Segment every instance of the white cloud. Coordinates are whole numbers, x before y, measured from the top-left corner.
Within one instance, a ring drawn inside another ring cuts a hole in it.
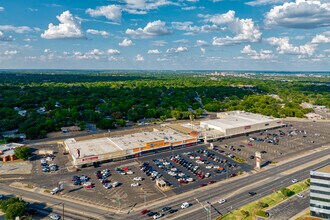
[[[86,11],[90,16],[95,17],[103,16],[110,20],[119,22],[121,20],[122,12],[121,7],[117,5],[106,5],[108,6],[104,6],[98,7],[95,9],[88,8]]]
[[[8,56],[12,56],[17,54],[19,52],[16,50],[6,50],[4,53],[4,55]]]
[[[120,51],[116,49],[108,49],[107,52],[108,54],[115,55],[116,54],[120,54]]]
[[[92,29],[88,29],[86,32],[90,34],[103,36],[104,37],[108,37],[110,35],[109,32],[105,31]]]
[[[312,39],[311,43],[314,44],[329,43],[330,43],[330,31],[326,32],[322,33],[324,34],[318,34]]]
[[[230,37],[231,36],[221,37],[214,37],[212,44],[216,46],[231,45],[240,44],[246,42],[260,42],[262,33],[259,30],[255,25],[252,19],[241,19],[235,17],[235,11],[231,10],[224,14],[210,15],[200,15],[198,16],[204,18],[204,21],[212,23],[216,25],[223,25],[228,28],[228,30],[232,32],[236,36]]]
[[[60,21],[59,25],[55,25],[51,23],[48,25],[48,29],[43,33],[41,35],[42,38],[47,39],[53,39],[78,38],[84,38],[85,36],[82,30],[81,26],[81,22],[78,18],[73,16],[70,12],[71,11],[66,11],[61,14],[61,15],[55,17]]]
[[[153,46],[157,46],[162,47],[166,45],[168,43],[166,41],[162,40],[156,40],[158,41],[153,41],[152,44]]]
[[[207,41],[201,40],[197,40],[196,43],[197,46],[206,46],[210,45]]]
[[[160,54],[161,53],[158,49],[154,49],[152,50],[148,50],[148,52],[146,53],[151,54]]]
[[[150,10],[154,10],[159,8],[159,7],[171,5],[178,5],[180,4],[167,0],[125,0],[123,1],[127,4],[123,6],[123,10],[129,13],[134,14],[145,14]]]
[[[171,48],[167,49],[167,51],[165,52],[170,53],[178,53],[187,52],[188,50],[188,48],[183,46],[182,46],[175,48]]]
[[[2,12],[6,9],[4,7],[0,6],[0,12]]]
[[[139,62],[144,61],[145,61],[144,57],[142,55],[138,54],[136,55],[134,60]]]
[[[206,49],[204,48],[200,48],[202,54],[204,55],[206,53]]]
[[[293,45],[289,43],[289,38],[287,37],[282,38],[270,37],[272,38],[267,38],[266,40],[270,45],[278,47],[275,49],[281,54],[301,55],[305,55],[312,56],[314,53],[317,45],[308,43],[307,44],[298,46],[293,46]]]
[[[93,59],[98,60],[102,58],[104,58],[105,53],[101,50],[97,49],[93,49],[89,51],[84,53],[83,52],[75,51],[71,54],[69,52],[68,56],[69,55],[73,58],[79,60],[91,60]]]
[[[20,26],[4,25],[0,25],[0,31],[5,31],[18,33],[20,34],[28,32],[31,32],[36,29],[34,29],[27,26]]]
[[[7,37],[2,33],[4,32],[0,31],[0,41],[12,41],[12,36]]]
[[[149,22],[143,29],[141,28],[135,29],[137,30],[128,29],[126,30],[126,34],[135,36],[143,38],[148,37],[155,36],[168,35],[172,33],[166,26],[166,23],[162,21],[158,20],[157,21]]]
[[[267,60],[274,59],[275,57],[273,54],[273,52],[269,50],[265,50],[261,49],[258,53],[257,51],[252,49],[250,45],[246,45],[241,51],[242,54],[247,54],[251,59],[260,60]]]
[[[182,7],[182,10],[188,11],[193,10],[197,9],[196,8],[196,6],[190,6],[186,7]]]
[[[321,27],[330,26],[330,2],[328,1],[323,3],[319,0],[297,0],[294,2],[287,2],[282,5],[273,7],[265,16],[265,24],[267,27],[276,26],[280,26],[290,28],[300,28],[304,29]]]
[[[209,25],[197,26],[193,25],[193,22],[189,21],[185,22],[173,22],[171,23],[173,28],[178,30],[185,31],[191,34],[206,33],[222,31],[225,29],[222,27],[218,27],[217,25],[213,24],[214,25]]]
[[[268,5],[275,4],[283,3],[287,1],[288,0],[254,0],[252,1],[246,2],[245,4],[252,6]]]
[[[44,53],[48,53],[52,51],[48,48],[46,48],[45,50],[44,48]]]
[[[127,39],[129,38],[124,38],[123,41],[118,44],[120,46],[127,47],[135,45],[132,41],[133,40]]]

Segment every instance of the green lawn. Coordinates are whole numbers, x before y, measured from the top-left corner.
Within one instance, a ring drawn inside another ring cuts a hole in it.
[[[218,217],[217,220],[240,220],[244,219],[247,220],[252,220],[256,219],[255,213],[259,210],[264,210],[277,204],[285,200],[286,199],[280,191],[277,191],[273,193],[258,200],[244,206],[237,210],[234,210],[230,213],[229,213],[222,217]],[[304,190],[308,188],[310,186],[305,182],[307,181],[302,181],[287,187],[287,188],[295,192],[295,194],[299,193]],[[260,202],[268,205],[268,207],[264,208],[260,207]]]

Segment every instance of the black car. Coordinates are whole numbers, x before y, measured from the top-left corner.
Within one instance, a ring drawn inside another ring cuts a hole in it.
[[[155,215],[156,214],[158,213],[156,212],[151,211],[147,213],[148,217],[149,215],[150,217]]]
[[[171,209],[170,208],[169,213],[174,213],[178,211],[177,209]]]
[[[250,159],[254,159],[255,158],[252,154],[250,157]]]
[[[251,196],[253,196],[257,194],[257,193],[253,191],[251,191],[247,193]]]
[[[163,212],[167,212],[165,211],[171,210],[171,207],[164,207],[160,210]]]

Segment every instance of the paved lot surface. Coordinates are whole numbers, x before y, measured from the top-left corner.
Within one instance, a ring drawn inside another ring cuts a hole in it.
[[[0,163],[0,174],[29,174],[31,173],[32,165],[30,162],[7,162],[5,163]]]
[[[287,220],[309,207],[309,190],[307,190],[302,193],[301,194],[305,197],[301,198],[300,198],[296,195],[282,203],[273,208],[268,210],[270,217],[267,219],[282,220]]]

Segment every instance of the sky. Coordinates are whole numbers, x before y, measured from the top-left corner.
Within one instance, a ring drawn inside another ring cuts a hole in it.
[[[113,69],[156,70],[262,70],[285,71],[330,71],[330,0],[168,0],[27,0],[0,0],[0,69]]]

